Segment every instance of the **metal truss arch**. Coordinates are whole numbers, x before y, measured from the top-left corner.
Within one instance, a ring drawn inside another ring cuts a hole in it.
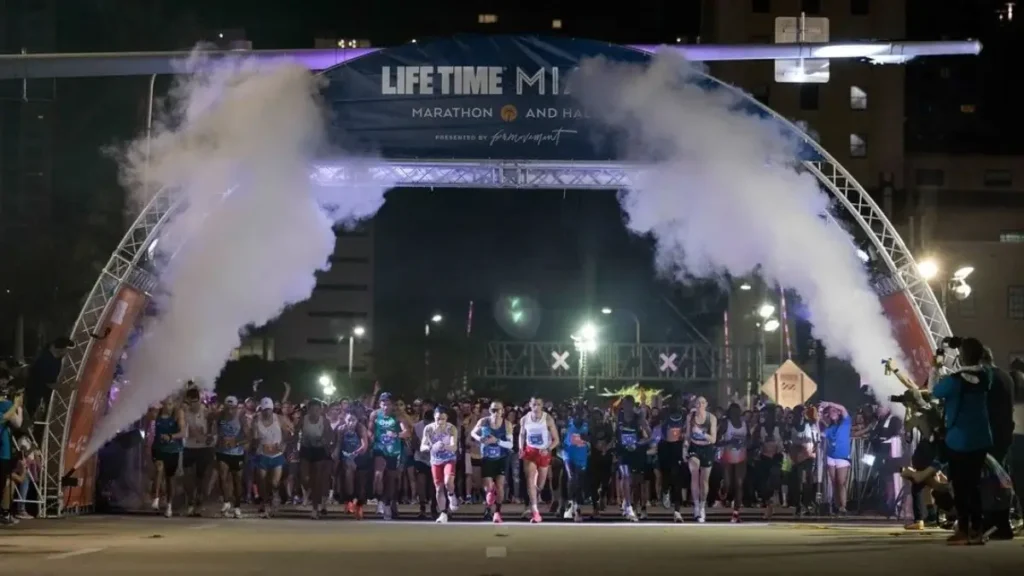
[[[121,287],[129,285],[148,293],[154,285],[153,277],[139,267],[140,260],[156,237],[174,206],[171,192],[160,190],[145,206],[112,254],[84,303],[70,336],[76,345],[64,362],[57,388],[47,410],[43,445],[45,469],[40,479],[48,516],[86,510],[63,510],[61,479],[65,465],[64,454],[76,386],[93,346],[93,334],[97,333]],[[393,161],[362,169],[360,174],[347,173],[345,168],[324,164],[312,167],[310,179],[319,186],[341,186],[370,179],[393,187],[498,188],[531,189],[621,189],[630,187],[644,166],[616,164],[558,163],[517,160],[464,161]],[[941,308],[927,281],[921,276],[912,255],[884,213],[852,175],[807,134],[781,116],[735,88],[708,75],[708,80],[743,97],[750,107],[780,123],[803,141],[814,155],[803,164],[839,202],[870,239],[900,289],[906,290],[917,318],[932,345],[951,333]],[[695,362],[685,376],[690,380],[716,377],[726,368],[718,351],[692,347],[671,352]],[[503,351],[491,354],[491,358],[505,357],[509,345],[503,342]],[[731,366],[733,375],[742,373],[738,366]],[[618,359],[603,364],[620,367]],[[617,367],[615,374],[624,374]]]

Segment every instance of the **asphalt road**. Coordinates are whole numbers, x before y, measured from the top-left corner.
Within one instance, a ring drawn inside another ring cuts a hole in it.
[[[221,576],[254,575],[300,576],[300,572],[381,575],[512,576],[635,574],[677,574],[698,569],[700,574],[852,574],[875,576],[886,574],[1011,574],[1024,565],[1024,542],[994,542],[982,547],[947,547],[944,532],[906,533],[894,525],[871,526],[850,524],[825,525],[749,522],[733,526],[727,523],[686,524],[601,522],[579,524],[548,522],[537,526],[512,521],[499,526],[482,523],[457,522],[446,525],[409,521],[388,522],[286,518],[241,520],[164,518],[141,516],[95,516],[58,520],[31,520],[0,531],[0,573],[20,576],[61,575],[214,575]]]

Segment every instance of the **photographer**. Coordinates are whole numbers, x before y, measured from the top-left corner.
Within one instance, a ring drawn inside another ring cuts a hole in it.
[[[984,348],[980,341],[974,338],[964,338],[960,346],[960,359],[963,366],[955,373],[942,377],[934,386],[932,396],[944,402],[944,418],[946,429],[945,444],[958,521],[957,532],[947,540],[950,545],[979,544],[984,543],[983,536],[981,488],[981,476],[986,457],[993,444],[993,437],[989,422],[988,395],[992,385],[992,373],[989,368],[980,365],[984,354]]]

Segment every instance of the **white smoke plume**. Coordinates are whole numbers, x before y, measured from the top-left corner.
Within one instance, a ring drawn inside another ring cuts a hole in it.
[[[146,320],[143,337],[131,351],[124,370],[127,384],[109,415],[100,424],[85,454],[91,454],[121,429],[139,418],[149,406],[177,392],[189,378],[209,388],[240,341],[240,329],[274,320],[287,305],[307,300],[315,286],[315,271],[326,269],[335,245],[334,224],[371,216],[381,205],[386,187],[357,181],[353,187],[329,189],[314,185],[310,178],[314,162],[325,154],[327,117],[319,97],[320,79],[299,64],[241,58],[215,61],[192,60],[167,99],[168,123],[155,131],[149,149],[144,137],[127,148],[122,168],[123,179],[133,198],[142,204],[159,189],[172,190],[178,205],[160,235],[157,247],[164,263],[159,271],[158,316]],[[364,160],[346,163],[358,175]]]
[[[849,360],[880,402],[888,404],[888,396],[905,390],[895,379],[882,377],[881,359],[902,355],[878,298],[845,230],[822,219],[829,200],[813,175],[798,171],[798,146],[793,137],[784,133],[777,121],[751,115],[740,108],[740,96],[726,89],[709,90],[694,83],[701,73],[675,54],[658,54],[649,66],[615,64],[597,58],[585,62],[570,80],[572,92],[593,118],[625,143],[624,151],[634,161],[653,165],[640,174],[634,190],[623,193],[622,202],[630,230],[656,239],[656,265],[682,281],[685,275],[713,277],[726,273],[741,277],[756,271],[768,281],[796,290],[808,308],[816,337],[821,339],[833,355]]]

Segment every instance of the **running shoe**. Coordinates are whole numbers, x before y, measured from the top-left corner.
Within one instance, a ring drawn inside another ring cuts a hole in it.
[[[362,505],[357,505],[355,509],[355,516],[357,520],[363,520],[364,516],[364,512],[363,507]]]
[[[350,514],[354,514],[356,505],[356,501],[351,501],[347,502],[345,507],[346,513]]]
[[[443,512],[441,512],[435,521],[435,523],[444,524],[444,523],[448,523],[449,519],[447,513]]]
[[[563,519],[570,520],[574,518],[574,511],[575,505],[571,505],[566,508],[566,509],[563,515]]]
[[[171,518],[173,515],[172,506],[169,502],[165,507],[164,516],[167,518]]]
[[[540,510],[532,510],[531,514],[530,523],[536,524],[541,523],[543,519],[539,511]]]
[[[683,523],[684,519],[680,511],[675,511],[673,514],[673,522],[678,523]]]
[[[496,503],[496,495],[493,490],[487,492],[486,497],[486,505],[489,507],[494,507]]]
[[[626,508],[625,517],[628,521],[633,522],[638,522],[639,520],[632,507],[630,506]]]
[[[741,521],[740,514],[738,510],[733,510],[731,518],[731,523],[740,523]]]
[[[503,521],[502,517],[500,512],[495,512],[492,517],[492,522],[495,524],[501,524]]]
[[[222,503],[221,511],[221,515],[226,518],[230,517],[232,513],[232,505],[228,502]]]

